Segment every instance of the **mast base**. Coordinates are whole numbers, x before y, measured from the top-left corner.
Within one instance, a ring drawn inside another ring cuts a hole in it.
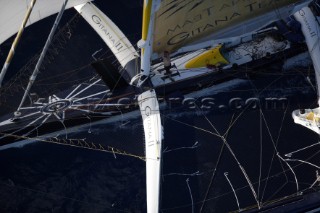
[[[20,120],[21,112],[19,111],[15,111],[14,114],[13,118],[9,119],[13,122]]]

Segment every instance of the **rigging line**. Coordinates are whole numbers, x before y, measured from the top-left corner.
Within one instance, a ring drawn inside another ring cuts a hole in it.
[[[256,193],[252,183],[244,168],[240,163],[235,154],[231,148],[229,144],[223,136],[221,136],[222,141],[223,141],[230,152],[236,161],[246,180],[249,185],[250,188],[255,199],[257,203],[258,208],[260,209],[260,204]]]
[[[228,134],[231,129],[231,125],[232,125],[235,114],[236,113],[233,113],[231,118],[230,121],[228,128],[224,134],[223,133],[223,137],[227,138],[228,136]]]
[[[203,112],[199,107],[200,106],[196,105],[197,108],[201,110],[200,111],[204,117],[215,131],[216,131],[217,135],[221,138],[223,142],[226,146],[233,157],[236,161],[246,180],[249,185],[250,188],[255,199],[257,203],[258,208],[260,209],[260,204],[257,195],[250,179],[242,165],[240,163],[235,154],[231,148],[227,141],[219,132],[212,123]]]
[[[236,193],[233,187],[231,182],[228,177],[228,172],[225,172],[224,175],[228,182],[232,190],[235,197],[239,212],[241,212],[241,208],[240,207],[238,198]]]
[[[284,156],[288,157],[292,157],[292,155],[299,152],[315,146],[318,145],[320,145],[320,141],[318,142],[313,144],[302,148],[286,154]]]
[[[278,141],[275,142],[272,135],[267,121],[266,120],[266,119],[262,110],[260,108],[260,114],[261,114],[263,119],[269,135],[270,137],[270,139],[274,148],[274,152],[273,157],[275,153],[275,152],[278,153],[277,147]],[[284,168],[281,162],[281,160],[279,160],[279,162],[284,172]],[[271,170],[272,161],[269,168]],[[284,120],[285,114],[284,112],[283,120]],[[281,130],[279,133],[280,135]],[[272,158],[272,159],[273,160],[275,158]],[[279,138],[280,137],[276,138],[279,139]],[[282,127],[281,125],[281,127],[280,130]],[[287,179],[287,176],[286,177]]]
[[[203,203],[208,201],[217,199],[221,197],[229,195],[229,194],[233,192],[231,191],[220,195],[206,199],[201,201],[195,202],[195,204],[198,204]],[[162,210],[170,210],[182,208],[188,207],[191,205],[189,204],[185,204],[187,205],[183,205],[167,208]],[[278,173],[277,173],[270,177],[268,178],[278,177],[280,175],[290,170],[289,168],[284,172],[283,171]],[[234,190],[237,191],[242,190],[248,187],[248,185],[244,185],[246,186],[240,187]],[[318,151],[307,159],[308,161],[316,155],[320,153],[320,150]],[[292,167],[293,168],[295,168],[303,164],[304,163],[299,163],[299,164]],[[302,192],[308,189],[303,189],[305,190],[301,190],[301,192]],[[253,183],[256,184],[256,183],[257,182]],[[297,193],[293,194],[296,195],[296,194]]]
[[[263,112],[261,108],[261,106],[259,110],[260,114],[260,128],[262,128],[261,117],[263,117],[265,125],[266,125],[271,140],[274,147],[275,151],[272,158],[272,161],[274,157],[275,152],[278,152],[273,138]],[[255,89],[256,96],[259,96],[265,89],[269,87],[277,81],[281,79],[282,77],[283,76],[278,76],[280,77],[274,80],[263,89],[262,90],[258,92],[257,88],[256,87],[253,83],[249,77],[248,79],[251,84]],[[260,170],[259,181],[259,185],[258,192],[260,192],[260,183],[262,164],[261,166],[262,159],[262,155],[261,157],[262,152],[261,148],[260,151]],[[278,139],[279,139],[283,123],[286,112],[286,111],[285,111],[282,122],[279,132],[276,144],[278,144]],[[270,166],[269,168],[269,172],[270,171],[273,160]],[[281,166],[284,172],[284,169],[280,161]],[[262,143],[259,144],[261,144],[260,148],[261,146],[262,148]],[[267,181],[265,186],[266,188],[267,183]],[[288,106],[287,106],[286,110],[287,110]],[[260,136],[261,138],[261,134],[260,132]],[[264,190],[265,192],[265,187]]]
[[[34,128],[28,132],[22,135],[25,136],[26,136],[30,134],[34,131],[36,130],[37,132],[39,127],[40,127],[50,118],[51,114],[49,115],[48,116],[43,119],[45,120],[41,120],[43,121],[39,124],[41,125],[35,126],[35,128]]]
[[[39,109],[43,107],[44,106],[36,106],[34,107],[25,107],[19,108],[23,110],[35,109]]]
[[[295,161],[310,165],[311,166],[316,167],[314,168],[320,169],[320,166],[318,166],[314,164],[307,161],[302,160],[298,159],[283,159],[286,161],[290,161],[295,162]]]
[[[313,189],[314,191],[319,191],[319,188],[316,186],[314,189],[312,187],[314,187],[313,185],[311,188],[309,187],[311,186],[310,182],[304,182],[300,181],[299,184],[300,182],[300,186],[303,185],[308,186],[308,189]],[[290,184],[291,183],[296,183],[293,181],[289,181],[288,183]],[[316,171],[318,171],[317,169]]]
[[[206,200],[212,185],[213,181],[216,176],[217,169],[219,164],[220,164],[220,160],[221,160],[225,145],[224,143],[223,143],[220,150],[218,158],[216,162],[216,164],[214,170],[213,170],[209,185],[208,186],[204,199],[205,200]],[[201,213],[205,204],[205,202],[202,203],[202,204],[199,212]]]
[[[99,82],[100,81],[102,80],[100,79],[97,80],[90,84],[86,87],[74,95],[69,98],[71,99],[75,97],[88,89]]]
[[[263,142],[262,131],[263,133],[262,126],[262,116],[260,112],[259,116],[259,120],[260,134],[260,151],[259,158],[260,156],[259,162],[260,160],[259,165],[259,170],[258,187],[258,199],[260,196],[260,190],[261,182],[262,170],[262,166],[263,150]],[[260,110],[261,112],[261,109]]]
[[[289,181],[287,180],[281,187],[277,188],[277,189],[271,196],[267,198],[265,203],[262,204],[263,206],[266,202],[267,205],[268,203],[268,201],[272,200],[273,197],[277,195],[275,194],[278,194],[282,189],[283,191],[283,189],[287,184],[288,186]]]
[[[74,97],[72,98],[74,102],[77,102],[85,99],[90,98],[94,96],[100,95],[104,93],[107,93],[111,90],[106,90],[96,93],[90,95],[85,97],[77,98]]]
[[[104,94],[103,95],[97,103],[100,104],[105,98],[109,93],[109,92],[113,93],[114,91],[114,90],[120,81],[121,77],[120,76],[116,83],[116,85],[113,89],[112,91],[109,89],[105,90],[108,91]]]
[[[202,113],[204,117],[212,127],[214,129],[225,144],[231,154],[236,161],[245,178],[249,185],[253,195],[257,203],[258,208],[260,209],[260,204],[256,193],[251,181],[244,168],[240,163],[240,162],[237,158],[235,154],[227,141],[218,131],[212,123],[207,117],[204,113]],[[199,108],[198,105],[197,107]]]
[[[187,186],[190,194],[191,200],[192,209],[192,213],[194,213],[194,209],[193,198],[190,186],[189,185],[189,178],[187,178],[186,181]]]
[[[282,158],[279,154],[278,152],[277,155],[283,162],[285,162],[293,174],[295,179],[296,186],[297,190],[297,195],[299,192],[299,188],[298,181],[296,175],[294,171],[287,161]]]
[[[273,145],[275,151],[278,152],[277,148],[277,144],[276,143],[278,142],[275,142],[272,135],[269,127],[268,122],[267,122],[263,112],[262,111],[261,109],[260,112],[264,121],[265,124],[268,131],[268,133],[270,137],[270,139]]]
[[[320,182],[320,178],[318,170],[316,172],[316,179],[313,183],[309,188],[310,190],[313,186],[314,187],[315,184]]]
[[[36,111],[38,112],[31,113],[24,116],[19,117],[22,119],[22,118],[26,118],[37,114],[41,113],[41,111]]]
[[[226,137],[229,132],[234,125],[235,125],[238,120],[249,107],[251,105],[249,105],[245,106],[245,107],[234,120],[229,126],[227,130],[223,136],[224,137]]]
[[[31,122],[22,128],[20,129],[18,129],[11,133],[14,134],[30,126],[35,123],[39,120],[43,118],[45,116],[43,113],[43,115],[36,119]],[[0,131],[0,134],[4,135],[0,137],[0,139],[4,139],[3,138],[7,137],[6,134],[7,133],[1,133]]]
[[[211,131],[195,126],[181,121],[177,120],[173,118],[168,117],[170,116],[164,115],[162,116],[167,117],[165,118],[169,119],[178,123],[182,124],[186,126],[191,127],[196,129],[210,134],[218,137],[222,137],[217,134]]]
[[[90,63],[86,65],[83,65],[83,66],[70,70],[66,71],[62,71],[62,73],[58,74],[52,76],[52,75],[42,79],[41,79],[36,82],[41,82],[47,80],[54,79],[58,77],[68,75],[66,74],[71,75],[73,73],[75,73],[84,69],[90,67],[91,63]]]
[[[203,110],[196,104],[195,103],[196,107],[200,110],[200,112],[204,117],[210,125],[214,130],[218,136],[222,139],[224,138],[219,132],[216,128],[212,123],[203,112]]]
[[[192,146],[188,147],[181,147],[168,150],[167,151],[167,147],[163,152],[164,153],[166,153],[179,150],[184,149],[194,149],[200,146],[198,143],[198,141],[196,141]]]
[[[33,140],[35,141],[48,143],[60,145],[69,146],[77,148],[81,148],[95,151],[99,151],[113,154],[113,152],[120,155],[138,158],[139,159],[144,161],[147,159],[143,156],[135,155],[136,154],[131,154],[109,146],[107,146],[100,144],[96,144],[92,142],[87,142],[86,143],[84,139],[69,139],[65,140],[65,139],[62,140],[55,137],[54,137],[50,139],[46,139],[39,137],[32,137],[22,136],[6,133],[0,133],[1,134],[7,136],[14,137],[18,139]],[[75,141],[79,142],[76,144],[73,142]],[[113,151],[110,149],[114,149]]]
[[[271,86],[282,78],[283,78],[283,75],[280,75],[280,76],[271,82],[265,87],[260,91],[259,91],[258,95],[259,95],[263,92],[266,91],[267,88]]]
[[[197,171],[196,172],[188,174],[186,173],[170,173],[162,175],[163,177],[176,175],[183,176],[192,176],[190,177],[195,176],[199,176],[203,175],[203,172],[199,173],[201,172]]]
[[[282,74],[280,75],[279,76],[279,77],[275,79],[271,82],[265,87],[260,91],[258,93],[258,90],[256,86],[255,86],[250,78],[248,78],[249,81],[254,88],[253,90],[257,92],[256,93],[257,96],[262,95],[260,94],[267,90],[267,88],[268,88],[278,81],[282,78],[283,78],[284,75]]]
[[[67,99],[73,94],[74,94],[74,92],[83,84],[79,84],[76,88],[75,86],[75,89],[70,92],[72,93],[69,93],[67,97],[64,98]]]
[[[90,78],[88,77],[82,77],[84,78],[70,79],[72,80],[65,79],[65,81],[60,81],[62,80],[60,78],[56,80],[60,82],[48,82],[38,83],[35,85],[40,86],[51,86],[53,85],[58,86],[62,84],[66,84],[77,83],[81,81],[86,81]]]
[[[33,84],[36,79],[38,73],[39,73],[41,65],[49,47],[50,43],[51,43],[55,32],[63,14],[67,3],[68,3],[68,0],[64,0],[61,9],[58,14],[56,18],[53,26],[48,37],[44,47],[38,60],[33,72],[31,76],[24,94],[16,112],[18,113],[20,110],[20,109],[24,103],[27,96]]]
[[[276,155],[277,150],[274,150],[274,152],[272,156],[269,168],[267,177],[266,182],[264,186],[263,193],[262,192],[261,203],[263,200],[265,192],[268,182],[268,178],[270,175],[272,167],[273,161]],[[283,115],[281,123],[279,130],[277,139],[276,140],[276,146],[277,146],[279,142],[282,129],[282,128],[284,124],[285,117],[288,109],[288,104]],[[281,165],[283,172],[284,170],[284,168],[281,162],[280,165]],[[287,177],[286,173],[284,173],[286,177],[287,182],[288,181],[288,177]]]
[[[37,193],[43,194],[48,196],[52,196],[65,199],[70,201],[84,204],[92,206],[92,205],[99,206],[109,209],[116,210],[122,212],[126,212],[130,213],[129,211],[118,209],[113,208],[115,207],[110,207],[106,205],[96,203],[92,203],[69,197],[64,196],[62,195],[58,195],[53,193],[49,193],[44,191],[39,190],[30,188],[28,187],[14,185],[8,184],[1,180],[0,179],[0,184],[5,186],[22,190],[24,190]]]
[[[19,76],[15,76],[14,79],[9,82],[8,81],[9,86],[6,86],[1,89],[0,88],[0,93],[3,93],[5,89],[6,90],[12,89],[11,90],[16,88],[20,89],[20,86],[16,86],[16,81],[20,80],[21,83],[21,78],[25,78],[26,79],[28,78],[26,74],[25,73],[24,71],[23,76],[21,73]],[[45,78],[37,81],[40,82],[50,79],[58,77],[60,75],[56,75],[56,76]],[[59,74],[61,75],[65,75],[66,73],[65,71],[63,74]],[[83,68],[87,67],[90,65],[87,65]],[[80,69],[84,69],[82,68],[80,68]],[[9,83],[12,82],[14,83]],[[77,69],[76,71],[78,71]]]
[[[85,116],[89,119],[90,125],[89,126],[88,133],[91,134],[92,133],[91,130],[92,126],[91,119],[88,115]],[[113,149],[112,150],[113,152]]]
[[[123,106],[129,106],[132,104],[117,104],[111,103],[97,104],[93,103],[83,104],[79,103],[81,104],[73,104],[72,106],[76,108],[77,110],[77,107],[93,106],[103,106],[107,107],[106,106],[110,107]]]
[[[65,113],[63,110],[61,117],[55,112],[53,113],[54,115],[60,122],[63,126],[65,131],[65,138],[68,139],[68,132],[67,128],[64,123]]]

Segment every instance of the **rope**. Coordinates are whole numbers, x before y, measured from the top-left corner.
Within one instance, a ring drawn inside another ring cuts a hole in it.
[[[86,139],[60,139],[56,137],[45,139],[37,137],[33,138],[25,136],[13,135],[15,134],[0,133],[6,137],[13,137],[18,139],[31,140],[42,142],[67,146],[86,149],[95,151],[99,151],[108,153],[112,154],[116,154],[137,158],[144,161],[147,159],[143,156],[141,156],[129,153],[126,152],[113,147],[97,143],[89,142],[86,141]]]

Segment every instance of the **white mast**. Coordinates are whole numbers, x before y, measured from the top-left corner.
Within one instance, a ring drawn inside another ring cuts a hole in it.
[[[42,51],[38,61],[34,70],[30,78],[27,88],[24,93],[24,95],[18,108],[16,112],[15,111],[15,116],[19,116],[20,114],[20,109],[24,103],[25,100],[38,74],[44,58],[48,49],[49,45],[50,45],[55,32],[63,14],[68,0],[65,0],[58,15],[57,16],[53,26],[48,37],[44,47]]]
[[[144,0],[143,13],[142,39],[138,42],[138,47],[141,48],[141,73],[135,78],[139,78],[139,83],[138,81],[137,86],[141,86],[144,81],[149,77],[151,66],[151,58],[153,50],[153,37],[154,29],[155,13],[160,4],[159,0]],[[132,83],[133,82],[137,79],[132,79]]]
[[[29,18],[33,8],[36,2],[36,0],[32,0],[26,14],[24,19],[14,41],[12,45],[9,53],[1,71],[0,76],[0,88],[2,84],[2,82],[10,64],[13,57],[18,44],[20,40],[25,27]]]
[[[162,161],[162,140],[163,140],[161,119],[160,116],[159,105],[155,91],[153,89],[144,92],[138,96],[139,105],[143,121],[145,138],[146,173],[147,203],[147,213],[155,213],[159,212],[160,200],[161,163]],[[141,48],[141,73],[137,77],[139,81],[137,86],[142,86],[143,82],[148,79],[151,68],[151,60],[153,37],[154,16],[156,9],[159,4],[159,0],[144,0],[142,38],[137,45]]]

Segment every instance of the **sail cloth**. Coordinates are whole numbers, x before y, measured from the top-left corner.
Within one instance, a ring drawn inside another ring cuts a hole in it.
[[[138,54],[131,43],[119,28],[114,24],[110,18],[109,18],[100,10],[94,4],[88,3],[89,4],[80,5],[75,8],[81,15],[91,26],[99,35],[104,41],[111,50],[118,60],[120,64],[124,67],[130,62],[135,63],[135,60],[138,56]]]
[[[142,93],[138,96],[139,106],[143,121],[145,140],[146,167],[146,177],[147,199],[147,213],[155,213],[159,212],[160,190],[161,175],[162,147],[162,143],[163,137],[161,120],[158,100],[156,95],[155,90],[149,90]]]
[[[259,0],[255,1],[249,0],[162,0],[159,10],[156,13],[153,48],[154,52],[160,53],[166,50],[172,52],[183,46],[193,43],[212,34],[217,36],[212,38],[217,39],[220,32],[232,32],[229,36],[237,36],[254,30],[271,21],[271,19],[279,19],[279,8],[286,9],[286,17],[289,11],[294,5],[292,4],[299,0]],[[242,28],[235,28],[237,26]]]
[[[1,7],[0,10],[0,44],[1,44],[16,33],[17,33],[23,20],[27,10],[29,6],[29,1],[21,0],[0,0]],[[63,3],[63,0],[38,0],[35,5],[26,26],[28,26],[42,19],[59,12]],[[69,0],[66,8],[68,8],[91,1],[92,0]]]

